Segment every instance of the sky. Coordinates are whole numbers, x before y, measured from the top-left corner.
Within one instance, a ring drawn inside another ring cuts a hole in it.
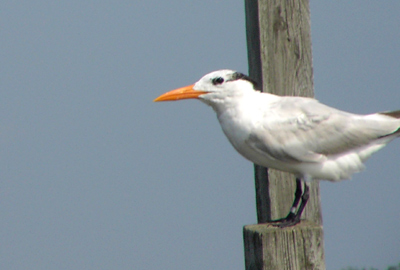
[[[256,223],[255,196],[252,164],[236,153],[222,133],[213,111],[197,100],[153,104],[153,99],[164,92],[193,83],[205,74],[214,70],[228,68],[248,73],[244,7],[244,1],[181,1],[104,1],[44,1],[3,0],[0,4],[0,221],[0,269],[244,269],[242,226]],[[375,1],[313,1],[311,5],[311,17],[315,95],[322,103],[347,111],[363,114],[400,109],[400,36],[400,1],[385,1],[385,5]],[[354,176],[352,180],[338,183],[321,182],[321,192],[327,269],[340,269],[350,266],[383,268],[400,263],[400,196],[399,165],[400,141],[395,141],[368,160],[366,170]]]

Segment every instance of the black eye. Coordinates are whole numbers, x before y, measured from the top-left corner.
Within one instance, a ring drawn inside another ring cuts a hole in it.
[[[221,77],[217,77],[212,79],[212,84],[215,85],[222,84],[224,81],[225,80]]]

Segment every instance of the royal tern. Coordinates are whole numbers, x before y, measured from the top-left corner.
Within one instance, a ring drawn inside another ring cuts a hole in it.
[[[169,101],[185,99],[198,99],[212,107],[216,113],[220,124],[224,133],[232,145],[242,156],[258,165],[292,173],[296,176],[296,192],[292,208],[286,217],[273,222],[282,227],[290,226],[298,223],[309,196],[307,181],[314,180],[321,180],[338,181],[350,178],[352,174],[358,172],[364,168],[363,162],[375,152],[400,135],[400,111],[384,112],[366,115],[351,114],[319,103],[316,99],[304,97],[280,96],[257,91],[256,83],[246,75],[232,70],[219,70],[207,74],[194,84],[168,92],[158,97],[154,101]],[[301,180],[304,180],[304,193]],[[298,208],[300,198],[302,202]]]

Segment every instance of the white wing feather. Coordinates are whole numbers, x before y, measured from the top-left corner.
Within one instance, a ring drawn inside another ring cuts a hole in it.
[[[286,162],[323,162],[330,156],[345,153],[369,144],[377,140],[382,137],[394,132],[399,128],[399,120],[383,115],[377,114],[364,116],[347,113],[324,105],[313,99],[293,97],[283,97],[279,102],[271,104],[269,110],[262,110],[268,115],[264,115],[260,124],[257,128],[253,129],[246,143],[256,151],[276,160]]]

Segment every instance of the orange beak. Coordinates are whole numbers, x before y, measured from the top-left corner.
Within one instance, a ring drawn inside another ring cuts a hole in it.
[[[182,99],[194,99],[203,94],[209,93],[205,91],[198,91],[193,89],[194,85],[190,85],[184,87],[173,90],[163,94],[155,99],[154,98],[154,102],[165,101],[174,101]]]

